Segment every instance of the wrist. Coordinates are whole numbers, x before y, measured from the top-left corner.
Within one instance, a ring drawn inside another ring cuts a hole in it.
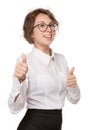
[[[21,83],[27,78],[25,77],[21,79],[19,78],[18,78],[20,83]]]

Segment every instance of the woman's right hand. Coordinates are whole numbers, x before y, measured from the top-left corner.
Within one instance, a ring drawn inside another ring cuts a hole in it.
[[[26,59],[26,55],[22,54],[22,61],[18,62],[15,69],[14,75],[19,79],[20,83],[24,81],[26,77],[26,74],[28,70],[28,67]]]

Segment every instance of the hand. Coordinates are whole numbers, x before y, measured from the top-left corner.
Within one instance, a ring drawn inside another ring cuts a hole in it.
[[[74,72],[74,67],[72,67],[70,71],[67,79],[68,87],[72,87],[73,88],[77,86],[77,83],[75,75],[73,74]]]
[[[17,63],[14,74],[19,80],[21,82],[25,80],[27,71],[28,71],[28,66],[26,61],[26,57],[23,53],[22,55],[22,61],[18,63]]]

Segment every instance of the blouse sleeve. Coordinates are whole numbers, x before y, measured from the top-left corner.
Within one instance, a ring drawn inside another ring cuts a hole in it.
[[[80,99],[80,89],[78,85],[75,86],[77,87],[72,88],[67,85],[66,96],[69,101],[73,104],[79,103],[78,102]],[[64,57],[64,62],[65,70],[67,74],[68,77],[69,71],[68,64],[67,63],[65,58]]]
[[[14,114],[19,112],[24,108],[27,96],[26,98],[26,95],[28,87],[28,77],[26,74],[26,78],[21,84],[19,81],[17,77],[13,76],[13,82],[11,91],[9,95],[8,104],[9,107],[11,112],[14,113]],[[18,95],[19,95],[17,99],[15,101],[15,97]]]
[[[78,103],[78,102],[80,99],[80,90],[78,86],[78,84],[76,87],[72,88],[71,87],[67,87],[67,98],[70,102],[74,104]]]

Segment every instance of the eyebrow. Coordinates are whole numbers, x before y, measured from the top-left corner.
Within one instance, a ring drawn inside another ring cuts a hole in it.
[[[37,24],[43,23],[48,24],[44,21],[39,21]],[[52,21],[50,21],[49,24],[54,22]]]

